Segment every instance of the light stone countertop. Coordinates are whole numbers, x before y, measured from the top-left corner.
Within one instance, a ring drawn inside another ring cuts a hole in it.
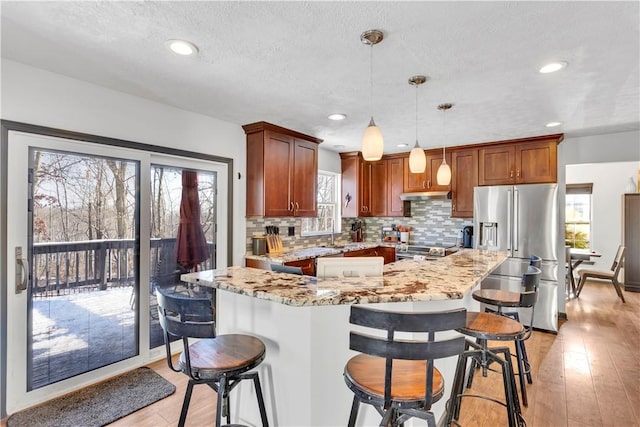
[[[446,257],[430,261],[403,260],[385,265],[382,277],[328,279],[322,280],[314,277],[272,272],[266,270],[235,266],[224,269],[210,270],[182,275],[181,279],[186,282],[214,288],[292,306],[348,305],[353,304],[461,299],[477,284],[486,277],[508,257],[508,252],[465,249]]]
[[[251,259],[261,261],[267,261],[270,263],[283,264],[287,262],[319,257],[326,256],[336,255],[352,251],[379,247],[381,246],[396,247],[396,243],[390,243],[384,242],[380,243],[370,242],[361,242],[357,243],[350,243],[343,245],[329,246],[325,247],[319,246],[303,249],[297,249],[284,252],[261,255],[255,255],[248,253],[245,256],[246,259]]]

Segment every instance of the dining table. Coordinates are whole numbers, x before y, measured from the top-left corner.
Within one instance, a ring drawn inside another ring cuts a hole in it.
[[[582,249],[567,247],[567,274],[568,278],[567,283],[567,298],[574,298],[576,294],[577,286],[574,275],[575,269],[581,264],[586,261],[591,261],[591,259],[601,257],[601,254],[596,251],[588,249]]]

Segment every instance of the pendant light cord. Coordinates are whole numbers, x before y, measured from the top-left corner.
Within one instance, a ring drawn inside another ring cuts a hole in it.
[[[373,44],[370,44],[370,110],[371,116],[373,119]]]
[[[419,85],[416,84],[416,98],[415,117],[416,127],[415,131],[416,135],[416,144],[418,144],[418,89]]]
[[[444,138],[443,145],[443,163],[446,163],[445,149],[446,139],[447,141],[446,134],[446,118],[445,116],[447,109],[443,109],[443,140]]]

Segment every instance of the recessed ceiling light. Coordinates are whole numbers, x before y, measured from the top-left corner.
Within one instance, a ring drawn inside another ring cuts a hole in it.
[[[335,113],[328,115],[328,119],[336,121],[338,121],[346,119],[347,115],[342,113]]]
[[[554,127],[559,126],[563,123],[561,122],[550,122],[545,125],[547,127]]]
[[[166,46],[172,51],[177,54],[187,56],[197,54],[198,50],[197,46],[190,42],[183,40],[175,39],[166,41]]]
[[[404,148],[404,147],[408,147],[408,144],[406,143],[400,143],[402,144],[397,144],[397,147]]]
[[[544,74],[549,73],[555,72],[566,67],[568,65],[567,62],[561,61],[557,62],[548,63],[541,68],[540,68],[539,72]]]
[[[341,144],[334,144],[334,148],[339,149],[345,148],[345,145]]]

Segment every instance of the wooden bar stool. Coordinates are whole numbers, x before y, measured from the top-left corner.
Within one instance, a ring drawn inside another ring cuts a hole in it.
[[[189,378],[178,425],[184,426],[193,388],[196,384],[207,384],[218,393],[216,416],[216,427],[221,427],[221,417],[226,415],[226,423],[230,424],[230,392],[244,379],[253,380],[263,427],[269,427],[258,372],[247,372],[260,364],[265,356],[265,347],[262,341],[250,335],[232,334],[216,336],[212,304],[210,298],[194,298],[179,294],[169,294],[158,288],[157,293],[159,319],[164,332],[166,354],[168,365],[173,371],[185,373]],[[183,350],[177,368],[173,364],[170,345],[170,337],[182,338]],[[190,344],[189,338],[202,338]]]
[[[515,340],[515,346],[516,352],[515,356],[517,360],[522,402],[523,406],[528,406],[528,400],[525,379],[527,383],[532,384],[531,368],[526,351],[525,341],[531,336],[533,329],[533,324],[537,294],[541,273],[540,269],[533,265],[540,265],[541,261],[539,257],[532,257],[532,261],[522,279],[522,293],[497,289],[486,289],[475,291],[472,295],[473,299],[478,301],[496,307],[493,309],[488,307],[484,310],[488,312],[493,312],[503,316],[509,316],[520,323],[520,319],[518,311],[505,312],[504,308],[525,308],[530,309],[530,316],[527,323],[523,324],[526,332],[521,339]],[[472,363],[472,370],[475,366]]]
[[[467,312],[466,325],[455,330],[465,335],[475,338],[477,342],[466,339],[465,351],[459,356],[450,399],[448,405],[446,426],[456,423],[459,417],[462,398],[472,397],[485,399],[499,404],[506,407],[508,422],[509,427],[526,426],[522,415],[516,388],[515,377],[511,361],[511,353],[508,347],[488,347],[487,341],[516,341],[524,336],[525,330],[522,324],[511,318],[492,313],[478,312]],[[465,377],[468,359],[472,361],[466,388],[470,388],[476,366],[480,366],[485,377],[491,363],[498,363],[501,368],[505,398],[504,402],[492,397],[465,392]]]
[[[435,417],[431,409],[432,404],[440,400],[444,393],[444,382],[441,374],[434,366],[434,360],[461,354],[464,349],[465,338],[459,335],[449,339],[435,340],[435,332],[452,331],[466,324],[466,309],[460,309],[442,312],[420,313],[383,311],[355,305],[351,307],[350,324],[386,331],[386,337],[365,335],[359,332],[350,331],[350,349],[361,352],[348,361],[344,369],[344,378],[347,385],[354,395],[348,426],[355,426],[360,402],[372,405],[382,416],[381,426],[401,426],[409,419],[413,417],[424,419],[430,427],[436,427]],[[418,339],[396,338],[395,332],[426,333],[426,338]]]

